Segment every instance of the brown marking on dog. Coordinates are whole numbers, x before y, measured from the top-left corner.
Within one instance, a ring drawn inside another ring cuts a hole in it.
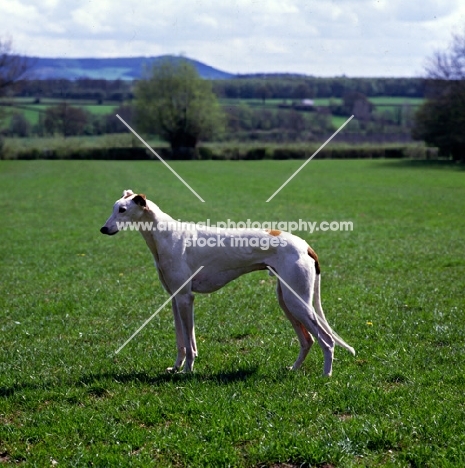
[[[315,251],[309,246],[308,249],[308,254],[315,262],[315,266],[316,274],[319,275],[321,271],[320,268],[318,257]]]
[[[266,229],[264,230],[272,236],[278,236],[282,233],[280,232],[282,231],[274,229],[268,230],[270,229]]]

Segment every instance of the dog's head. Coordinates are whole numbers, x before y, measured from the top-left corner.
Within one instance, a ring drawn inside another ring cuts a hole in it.
[[[112,215],[108,219],[105,224],[100,230],[101,234],[113,235],[119,232],[124,225],[140,220],[146,210],[148,210],[146,198],[145,194],[136,194],[131,190],[125,190],[122,197],[114,203]]]

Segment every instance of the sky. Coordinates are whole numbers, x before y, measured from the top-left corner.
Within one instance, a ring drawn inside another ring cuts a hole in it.
[[[461,0],[236,0],[229,1],[215,0],[0,0],[0,39],[12,39],[14,51],[28,56],[69,58],[155,56],[168,54],[183,55],[230,73],[297,73],[318,76],[422,76],[427,58],[435,51],[445,49],[451,41],[452,33],[465,33],[465,3]]]

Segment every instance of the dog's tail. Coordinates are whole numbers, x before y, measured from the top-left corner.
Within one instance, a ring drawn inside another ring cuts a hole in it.
[[[314,308],[318,317],[318,322],[327,333],[334,339],[335,343],[344,348],[352,354],[355,355],[355,349],[349,345],[339,336],[331,328],[327,321],[321,305],[320,282],[321,284],[321,271],[317,255],[311,247],[308,247],[308,254],[315,262],[316,277],[314,284]]]

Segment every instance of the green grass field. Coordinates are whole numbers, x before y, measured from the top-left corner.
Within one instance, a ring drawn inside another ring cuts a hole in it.
[[[2,192],[0,314],[1,339],[0,404],[0,462],[24,466],[139,466],[354,467],[359,466],[448,467],[465,465],[464,361],[465,257],[463,204],[465,189],[463,168],[445,164],[407,161],[313,161],[268,204],[264,201],[303,163],[299,161],[227,162],[174,162],[170,163],[207,202],[202,204],[160,162],[39,161],[0,161],[0,184]],[[354,221],[353,232],[300,233],[321,256],[323,305],[330,324],[357,352],[356,358],[337,347],[332,379],[322,378],[323,356],[315,345],[300,372],[287,372],[299,352],[295,335],[274,298],[274,280],[262,271],[243,277],[214,294],[196,297],[196,328],[199,353],[194,376],[165,374],[164,369],[174,363],[175,347],[171,312],[167,306],[117,357],[113,353],[166,299],[148,251],[139,233],[124,232],[110,238],[99,233],[115,201],[127,187],[142,192],[172,216],[186,220],[272,220]]]

